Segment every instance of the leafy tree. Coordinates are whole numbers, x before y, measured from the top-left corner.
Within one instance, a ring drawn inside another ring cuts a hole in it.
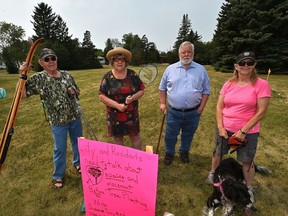
[[[30,22],[34,25],[34,28],[36,35],[33,36],[34,39],[41,37],[45,37],[45,42],[41,46],[41,48],[48,47],[54,50],[58,57],[58,64],[59,68],[68,69],[66,70],[75,69],[80,69],[101,68],[102,66],[97,59],[96,50],[91,40],[91,35],[89,31],[85,31],[82,46],[81,46],[77,38],[73,39],[71,35],[69,35],[69,30],[65,22],[60,15],[53,14],[52,8],[43,2],[38,4],[34,11],[34,15],[31,16],[34,20]],[[36,68],[41,70],[41,67],[35,62]]]
[[[105,44],[104,53],[105,58],[108,65],[108,60],[106,58],[106,54],[111,50],[114,48],[113,45],[113,44],[110,38],[108,38]]]
[[[151,42],[149,42],[148,38],[144,34],[141,39],[137,34],[135,36],[131,33],[127,34],[124,34],[122,39],[123,45],[123,47],[131,51],[133,55],[132,61],[131,64],[134,65],[138,65],[143,64],[156,62],[160,59],[158,49],[157,51],[155,43]]]
[[[72,36],[70,35],[69,37],[69,30],[66,24],[60,15],[56,15],[56,14],[52,12],[52,7],[42,2],[38,4],[38,7],[35,7],[34,11],[34,15],[32,15],[33,21],[31,21],[34,27],[33,30],[35,31],[36,35],[32,36],[34,40],[38,38],[43,37],[46,39],[51,39],[58,40],[62,42],[66,42],[70,40]]]
[[[118,39],[114,38],[108,38],[105,44],[104,53],[103,51],[103,56],[107,57],[106,56],[106,54],[111,50],[116,47],[118,47],[122,46],[121,42]],[[105,58],[107,64],[109,64],[108,60]]]
[[[66,21],[65,23],[60,15],[57,15],[56,18],[55,23],[54,21],[55,29],[57,29],[57,31],[55,31],[55,38],[60,41],[63,42],[69,42],[73,36],[69,35],[69,30],[66,24]]]
[[[28,42],[23,40],[24,35],[25,37],[25,32],[22,28],[22,27],[14,25],[14,24],[4,22],[0,22],[0,51],[1,55],[0,60],[4,62],[7,68],[5,69],[10,73],[18,73],[18,64],[19,62],[23,62],[25,58],[25,54],[28,46]]]
[[[33,21],[31,21],[34,27],[33,30],[35,31],[36,35],[32,36],[34,40],[44,36],[45,39],[56,39],[56,37],[58,30],[56,27],[59,27],[59,25],[56,25],[57,15],[54,15],[56,14],[52,12],[52,7],[47,5],[46,3],[42,2],[38,4],[38,7],[35,7],[34,11],[34,15],[32,15]]]
[[[12,74],[17,73],[18,73],[18,69],[21,63],[24,61],[30,45],[28,41],[20,40],[18,40],[14,42],[11,45],[4,48],[2,54],[3,61],[5,62],[7,72]]]
[[[7,47],[16,42],[17,41],[22,40],[25,35],[25,32],[22,27],[11,24],[13,23],[0,22],[0,53],[3,49],[3,48]]]
[[[84,34],[83,42],[82,43],[82,47],[85,48],[94,49],[95,47],[92,41],[91,40],[91,35],[90,31],[86,31]]]
[[[288,63],[287,59],[288,41],[288,32],[287,28],[288,20],[288,1],[282,0],[270,0],[264,2],[260,0],[253,1],[245,0],[238,1],[236,0],[226,0],[226,1],[221,8],[219,15],[217,27],[213,40],[214,48],[213,63],[216,70],[227,71],[233,70],[233,65],[235,61],[235,56],[244,51],[254,51],[258,60],[258,71],[265,72],[270,68],[275,72],[287,71]]]
[[[130,50],[131,45],[134,39],[134,35],[131,33],[127,33],[129,34],[124,34],[122,38],[123,47],[126,49]]]
[[[91,40],[91,35],[90,31],[86,31],[84,34],[84,35],[81,52],[81,57],[83,60],[82,66],[84,66],[84,68],[98,68],[102,67],[102,66],[98,60],[97,57],[96,53],[95,46]]]
[[[145,34],[141,39],[144,46],[144,61],[147,65],[147,63],[151,63],[158,62],[160,58],[159,52],[156,47],[155,43],[151,42],[149,42]]]
[[[128,48],[127,49],[131,51],[132,55],[133,55],[131,63],[132,65],[136,65],[137,66],[143,63],[144,59],[144,49],[145,47],[142,41],[138,35],[136,34],[137,35],[133,35],[132,40],[130,44],[130,47]],[[127,47],[128,45],[129,44],[124,44],[124,47]]]
[[[122,46],[122,44],[119,40],[115,38],[111,38],[111,42],[113,46],[113,47],[117,47]]]
[[[194,55],[194,59],[195,61],[205,65],[210,65],[211,63],[211,58],[213,51],[212,42],[198,42],[194,43],[195,52]]]
[[[189,34],[191,30],[191,22],[189,18],[188,19],[188,14],[184,14],[182,20],[181,25],[179,29],[177,39],[173,47],[175,49],[173,50],[178,50],[179,47],[182,42],[186,41]]]
[[[189,41],[194,44],[195,50],[196,51],[197,51],[196,46],[197,43],[203,43],[199,40],[201,40],[202,36],[198,35],[197,30],[195,33],[192,29],[192,25],[190,20],[188,16],[188,14],[184,14],[182,19],[181,26],[180,26],[176,42],[174,43],[173,50],[167,53],[167,58],[169,62],[169,63],[173,63],[179,60],[178,54],[178,50],[181,43],[185,41]],[[202,63],[201,61],[198,63]]]

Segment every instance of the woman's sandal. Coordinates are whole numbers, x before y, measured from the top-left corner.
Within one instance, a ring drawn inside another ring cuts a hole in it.
[[[56,179],[58,180],[53,180],[54,189],[55,188],[62,188],[63,186],[63,180],[61,179]]]
[[[74,166],[78,173],[81,174],[81,167],[79,166]]]

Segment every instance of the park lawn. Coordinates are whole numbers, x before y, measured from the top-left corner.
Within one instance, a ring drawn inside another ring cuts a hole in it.
[[[53,141],[49,124],[45,120],[44,114],[39,96],[35,96],[21,102],[20,108],[15,125],[15,130],[4,166],[0,173],[0,192],[1,196],[0,209],[0,215],[21,215],[25,216],[36,215],[82,215],[81,208],[83,196],[81,179],[71,164],[71,151],[69,147],[64,189],[56,190],[52,187],[51,176],[53,169],[52,159]],[[162,216],[165,211],[171,212],[176,216],[194,216],[201,215],[207,199],[212,190],[212,186],[208,185],[204,182],[210,168],[212,151],[215,144],[215,130],[216,126],[215,109],[219,91],[224,81],[231,77],[232,73],[225,73],[215,72],[211,66],[206,66],[211,80],[211,94],[206,107],[202,115],[199,127],[195,135],[190,153],[191,163],[181,164],[178,154],[171,166],[164,166],[163,162],[164,156],[164,143],[162,138],[160,145],[159,155],[158,188],[157,192],[156,215]],[[272,70],[269,79],[273,92],[269,109],[262,123],[262,129],[259,140],[259,145],[255,162],[271,169],[273,173],[269,176],[262,176],[257,173],[255,179],[256,197],[256,206],[259,210],[253,215],[266,216],[288,214],[288,189],[286,176],[288,172],[287,127],[288,118],[286,113],[288,109],[288,76],[282,75],[274,75]],[[98,89],[103,74],[108,71],[110,67],[106,66],[102,69],[70,71],[74,77],[81,90],[80,101],[83,110],[91,125],[94,129],[98,140],[105,142],[113,141],[107,137],[107,130],[105,118],[105,106],[98,100]],[[159,111],[159,95],[158,86],[162,75],[167,65],[158,65],[159,75],[152,84],[146,85],[145,94],[140,100],[141,135],[144,151],[146,145],[152,145],[156,148],[163,114]],[[10,75],[4,71],[0,71],[0,87],[5,88],[7,92],[7,98],[0,99],[0,133],[2,132],[11,104],[14,93],[18,75]],[[129,67],[139,72],[142,67]],[[243,215],[242,211],[238,210],[235,215]],[[132,145],[127,138],[127,146]],[[266,79],[266,75],[259,76]],[[88,136],[84,129],[84,136]],[[232,153],[231,158],[236,156]]]

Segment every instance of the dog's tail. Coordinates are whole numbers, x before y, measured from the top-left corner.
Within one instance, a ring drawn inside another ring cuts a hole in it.
[[[268,167],[263,166],[255,165],[255,171],[265,175],[268,175],[272,174],[272,171],[267,168]]]

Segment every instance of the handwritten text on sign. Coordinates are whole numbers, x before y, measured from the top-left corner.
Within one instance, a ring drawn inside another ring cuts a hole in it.
[[[82,181],[84,193],[84,197],[86,208],[86,215],[101,216],[155,216],[157,180],[158,166],[158,155],[144,152],[127,147],[118,145],[79,138],[78,143],[80,154],[80,159],[82,174]]]

